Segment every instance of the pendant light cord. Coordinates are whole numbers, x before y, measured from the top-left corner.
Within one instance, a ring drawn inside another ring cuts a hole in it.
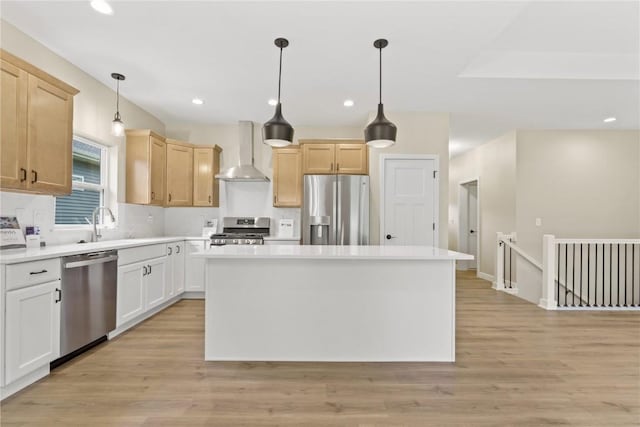
[[[379,50],[379,104],[382,104],[381,91],[382,93],[382,47],[380,47]]]
[[[117,111],[116,113],[119,117],[119,81],[121,80],[117,79]]]
[[[282,59],[283,51],[283,47],[280,47],[280,52],[279,69],[278,96],[278,104],[280,104],[281,86],[282,65]]]

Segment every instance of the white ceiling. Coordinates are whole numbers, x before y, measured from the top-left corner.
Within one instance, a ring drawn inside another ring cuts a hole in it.
[[[106,84],[113,86],[111,71],[127,75],[121,93],[165,122],[182,121],[229,123],[241,120],[266,121],[274,112],[266,100],[276,96],[278,53],[272,39],[284,35],[291,43],[284,53],[283,88],[283,112],[288,121],[298,126],[362,126],[377,103],[377,51],[371,46],[374,39],[385,36],[391,42],[383,54],[383,100],[388,110],[451,112],[451,149],[454,154],[515,128],[627,129],[640,127],[640,7],[638,1],[572,2],[525,1],[365,2],[194,2],[180,1],[112,2],[113,16],[98,15],[86,1],[1,1],[0,16]],[[356,101],[349,110],[341,105],[347,97]],[[191,105],[192,97],[204,98],[204,106]],[[619,120],[609,125],[601,120],[612,115]]]

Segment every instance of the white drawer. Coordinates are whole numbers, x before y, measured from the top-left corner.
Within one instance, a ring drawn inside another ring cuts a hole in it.
[[[10,290],[38,284],[58,280],[61,278],[61,273],[60,258],[49,259],[15,264],[6,265],[6,290]]]
[[[150,245],[118,250],[118,265],[121,266],[130,264],[146,260],[165,256],[167,253],[167,244],[156,244],[154,245]]]

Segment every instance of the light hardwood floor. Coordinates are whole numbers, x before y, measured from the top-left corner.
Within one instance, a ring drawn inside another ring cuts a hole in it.
[[[583,426],[640,426],[640,314],[619,312],[547,312],[514,297],[491,290],[488,282],[460,273],[457,294],[457,363],[220,363],[203,361],[203,327],[204,305],[202,301],[182,301],[116,339],[53,371],[51,375],[1,403],[1,425],[172,426],[290,425],[345,426],[464,426],[533,426],[553,424]]]

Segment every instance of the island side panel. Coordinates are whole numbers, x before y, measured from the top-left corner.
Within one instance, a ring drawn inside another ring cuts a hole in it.
[[[205,360],[267,361],[455,361],[455,291],[454,260],[409,260],[225,259],[208,258],[207,263],[205,330]]]

